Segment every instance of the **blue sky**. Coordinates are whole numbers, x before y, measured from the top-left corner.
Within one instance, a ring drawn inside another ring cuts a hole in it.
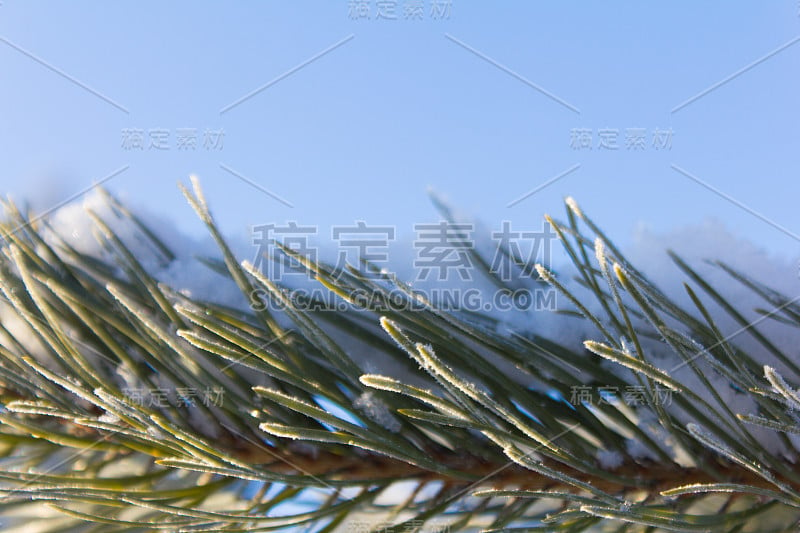
[[[406,0],[394,1],[396,20],[376,19],[379,1],[367,1],[370,18],[354,19],[350,2],[71,2],[3,0],[0,6],[0,142],[2,191],[45,210],[125,167],[104,184],[132,203],[169,216],[179,228],[195,236],[204,232],[175,185],[197,174],[225,233],[247,237],[250,225],[294,220],[322,228],[364,220],[369,224],[396,225],[400,236],[413,234],[413,225],[439,219],[426,194],[428,186],[493,229],[508,219],[517,227],[539,227],[542,213],[562,214],[562,197],[572,195],[619,243],[628,241],[638,225],[660,231],[713,217],[767,249],[795,257],[800,243],[787,233],[800,234],[798,160],[800,101],[800,5],[794,0],[766,2],[484,2],[452,0],[448,13],[433,15],[431,0],[424,0],[421,20],[405,20]],[[144,135],[142,150],[123,146],[123,137],[139,130]],[[194,128],[196,149],[178,149],[178,138]],[[223,132],[222,144],[204,146],[205,131]],[[579,129],[592,144],[591,150],[572,142]],[[671,132],[671,142],[655,147],[653,137]],[[645,145],[628,149],[625,139],[643,136]],[[616,137],[617,150],[601,148],[599,142]],[[147,146],[166,131],[163,149]],[[237,105],[230,105],[274,80],[272,84]],[[557,176],[550,185],[523,198]]]

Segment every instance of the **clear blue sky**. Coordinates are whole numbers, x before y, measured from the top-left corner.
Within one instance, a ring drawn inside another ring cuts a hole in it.
[[[713,217],[771,250],[796,256],[800,243],[700,184],[699,180],[790,231],[799,234],[800,164],[800,41],[800,4],[795,0],[760,2],[487,2],[452,0],[448,13],[432,14],[432,0],[424,0],[421,20],[405,20],[407,0],[394,1],[396,20],[376,19],[379,1],[367,1],[371,17],[354,21],[351,2],[131,2],[2,0],[0,7],[0,189],[18,199],[35,198],[37,207],[48,208],[128,165],[106,185],[134,203],[174,218],[178,227],[195,235],[203,231],[176,188],[176,182],[198,174],[224,231],[246,236],[249,225],[294,220],[323,228],[362,219],[371,224],[395,224],[401,236],[412,234],[413,223],[438,219],[425,193],[429,186],[494,229],[504,220],[537,229],[543,212],[562,213],[562,197],[571,195],[620,242],[627,241],[638,223],[660,230]],[[143,130],[144,150],[123,147],[124,130]],[[184,128],[196,128],[196,149],[178,150],[178,136],[192,137]],[[671,148],[652,146],[656,130],[672,132]],[[205,129],[224,132],[221,146],[204,146]],[[587,130],[592,149],[570,146],[578,130]],[[572,172],[509,208],[511,203],[572,168]],[[644,128],[644,148],[628,150],[625,138],[639,136]],[[168,133],[164,151],[148,146],[159,131]],[[285,204],[224,169],[223,165],[289,204]],[[234,107],[230,105],[273,80],[273,84]],[[618,149],[602,149],[601,140],[612,142],[615,130]],[[679,109],[675,108],[715,85],[712,91]]]

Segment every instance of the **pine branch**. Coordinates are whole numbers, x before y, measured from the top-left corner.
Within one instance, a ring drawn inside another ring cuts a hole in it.
[[[350,307],[342,311],[297,293],[237,258],[219,231],[198,185],[184,193],[220,248],[220,257],[200,260],[242,293],[243,307],[230,308],[189,296],[158,281],[147,264],[171,265],[178,257],[154,232],[105,191],[108,212],[90,212],[105,256],[80,253],[43,220],[28,218],[9,202],[2,232],[0,335],[0,434],[3,462],[0,472],[0,503],[9,517],[18,507],[46,503],[60,510],[73,530],[267,531],[305,526],[317,531],[463,529],[553,531],[625,530],[726,531],[787,531],[800,521],[800,472],[782,450],[795,450],[789,436],[798,432],[798,364],[685,261],[673,253],[673,260],[696,286],[685,285],[694,309],[683,309],[639,272],[570,198],[565,224],[548,217],[576,271],[574,283],[501,249],[518,267],[518,278],[504,282],[479,254],[474,259],[497,291],[549,283],[572,304],[576,327],[595,328],[582,350],[525,331],[497,332],[497,320],[438,307],[409,285],[369,263],[342,271],[284,246],[279,250]],[[720,268],[778,309],[763,316],[797,327],[800,308],[788,297],[721,263]],[[635,388],[643,392],[641,405],[632,407],[619,401],[565,401],[578,388]],[[710,302],[754,335],[764,352],[745,351],[723,335]],[[740,413],[728,405],[718,384],[728,383],[754,403],[755,411]],[[115,231],[126,223],[153,252],[152,262]],[[403,375],[381,375],[385,368],[405,368]],[[658,400],[663,390],[673,395],[672,406]],[[450,210],[438,201],[442,215],[453,220]],[[665,359],[678,365],[664,371]]]

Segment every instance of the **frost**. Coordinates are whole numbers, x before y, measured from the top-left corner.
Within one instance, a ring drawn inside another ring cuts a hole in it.
[[[156,440],[163,441],[166,437],[163,431],[153,426],[148,426],[147,431],[146,429],[147,434]]]
[[[118,377],[120,388],[124,390],[129,390],[141,388],[141,383],[128,366],[124,364],[120,364],[115,368],[115,373]]]
[[[624,460],[623,454],[618,451],[599,449],[596,456],[601,468],[609,470],[615,469],[622,465]]]
[[[640,355],[636,353],[635,347],[630,340],[623,336],[620,339],[620,344],[622,348],[623,352],[630,356],[638,357]]]
[[[641,410],[637,412],[639,419],[637,425],[652,438],[654,442],[660,444],[662,449],[679,465],[689,468],[696,466],[688,452],[681,446],[676,441],[659,423],[657,416],[652,411],[646,410]],[[625,440],[627,453],[636,460],[660,460],[657,453],[638,439],[629,438]]]
[[[626,439],[626,450],[628,454],[636,459],[642,459],[657,460],[658,456],[654,451],[637,439]]]
[[[110,424],[115,424],[119,422],[120,418],[114,413],[107,411],[98,417],[98,421]]]
[[[369,418],[394,433],[398,432],[401,428],[401,424],[397,419],[390,411],[385,403],[377,397],[374,391],[366,391],[359,396],[355,401],[353,405],[364,413]]]

